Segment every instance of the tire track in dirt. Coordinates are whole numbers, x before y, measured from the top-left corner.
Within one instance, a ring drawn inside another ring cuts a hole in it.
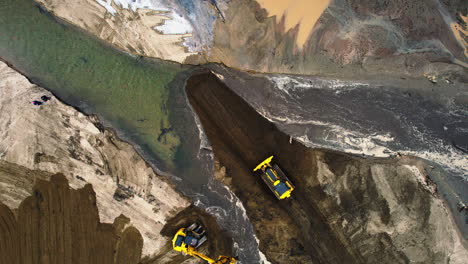
[[[187,95],[200,120],[213,148],[214,154],[227,169],[227,173],[232,179],[232,188],[243,203],[260,240],[260,249],[267,254],[269,260],[275,263],[352,263],[361,262],[360,257],[338,237],[323,217],[320,211],[314,205],[314,199],[321,191],[310,192],[308,187],[313,187],[310,182],[310,178],[316,173],[313,151],[294,141],[289,144],[289,136],[281,132],[271,123],[262,117],[258,113],[220,81],[212,73],[203,73],[191,77],[187,82]],[[287,201],[277,201],[257,175],[252,172],[252,168],[260,161],[270,155],[275,155],[275,161],[280,165],[295,184],[297,188],[293,194],[294,199]]]

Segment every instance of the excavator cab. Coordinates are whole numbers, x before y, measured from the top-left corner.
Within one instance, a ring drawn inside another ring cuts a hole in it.
[[[187,254],[187,250],[189,246],[196,249],[200,247],[203,243],[207,241],[207,237],[206,236],[205,231],[201,225],[194,223],[186,228],[182,228],[177,232],[172,241],[174,250]]]
[[[279,200],[287,198],[291,196],[291,193],[295,188],[291,181],[287,178],[283,171],[275,164],[271,165],[273,157],[272,155],[255,167],[253,171],[261,170],[263,172],[261,176],[262,180],[266,183],[269,188],[275,195]]]
[[[236,264],[236,259],[232,257],[224,256],[219,256],[217,260],[209,258],[209,257],[197,251],[197,250],[203,243],[207,241],[207,237],[205,231],[201,225],[194,223],[188,227],[179,229],[174,236],[172,241],[174,250],[181,252],[186,255],[197,257],[211,264]]]

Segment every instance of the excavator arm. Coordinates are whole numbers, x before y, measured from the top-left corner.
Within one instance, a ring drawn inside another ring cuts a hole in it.
[[[214,259],[212,259],[205,255],[197,251],[191,247],[189,247],[187,251],[187,254],[193,256],[194,256],[206,261],[208,263],[212,264],[216,262]]]
[[[189,247],[187,251],[187,254],[192,256],[197,257],[205,261],[210,264],[235,264],[236,262],[235,258],[233,258],[225,256],[219,256],[218,260],[216,260],[212,259],[205,255],[195,250],[194,248],[190,247]]]

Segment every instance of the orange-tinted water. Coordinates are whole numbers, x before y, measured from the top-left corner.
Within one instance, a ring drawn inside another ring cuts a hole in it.
[[[278,21],[284,13],[285,14],[286,22],[285,21],[286,30],[293,28],[298,24],[300,24],[297,42],[300,47],[304,45],[317,20],[328,5],[331,0],[257,0],[261,6],[267,10],[270,16],[276,15]]]

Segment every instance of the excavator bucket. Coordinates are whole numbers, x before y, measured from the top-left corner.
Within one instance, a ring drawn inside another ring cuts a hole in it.
[[[262,172],[261,178],[278,199],[283,199],[287,198],[291,196],[291,192],[296,188],[289,179],[279,167],[275,164],[271,165],[271,162],[274,156],[271,156],[265,160],[258,165],[254,170],[255,171],[261,169],[263,173]]]
[[[237,262],[236,259],[236,258],[225,256],[220,256],[216,262],[213,264],[235,264]]]

